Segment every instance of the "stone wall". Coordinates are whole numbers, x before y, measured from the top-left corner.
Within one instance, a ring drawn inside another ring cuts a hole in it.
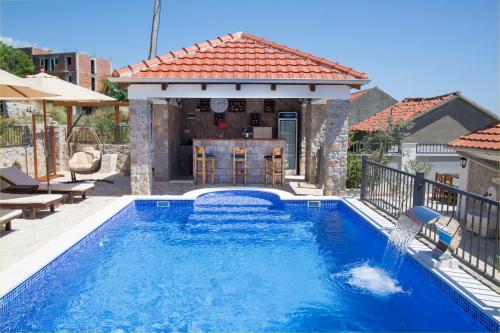
[[[306,179],[311,183],[318,183],[317,176],[318,158],[319,160],[318,152],[325,142],[326,116],[326,104],[312,104],[308,106],[306,117]]]
[[[323,191],[324,195],[344,195],[345,193],[347,170],[348,129],[349,102],[346,100],[328,100],[326,107],[325,151],[325,155],[322,166],[323,170]]]
[[[248,169],[247,184],[260,184],[264,183],[264,157],[272,153],[272,147],[284,147],[285,141],[277,139],[265,140],[251,139],[247,140],[243,139],[213,139],[201,140],[195,139],[193,144],[197,146],[203,146],[207,147],[207,151],[212,153],[216,156],[215,163],[215,179],[216,183],[232,183],[232,151],[233,147],[248,147]],[[237,182],[242,184],[242,177],[238,177]],[[202,183],[199,175],[198,183]],[[268,181],[272,181],[270,176],[268,176]]]
[[[34,149],[33,145],[22,147],[24,146],[9,147],[4,147],[0,148],[0,166],[5,167],[16,166],[21,168],[25,172],[34,177],[35,177],[34,155]],[[36,134],[37,146],[38,172],[38,176],[46,175],[45,162],[45,157],[43,141],[43,127],[38,125]],[[57,144],[59,140],[58,135],[62,135],[57,127],[55,131],[56,135],[56,144],[57,166],[63,164],[60,158],[60,152],[59,148],[61,146]],[[32,131],[30,126],[30,132]]]
[[[130,174],[131,182],[131,194],[136,195],[150,195],[152,191],[152,164],[153,160],[152,153],[151,118],[152,112],[151,107],[147,100],[129,100],[129,107],[130,141],[130,152],[131,170]]]

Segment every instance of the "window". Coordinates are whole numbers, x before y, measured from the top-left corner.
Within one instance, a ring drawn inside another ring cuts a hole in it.
[[[93,58],[91,61],[91,73],[94,74],[95,74],[95,61]]]
[[[71,65],[72,63],[72,57],[71,56],[67,56],[66,59],[66,63],[67,65]]]
[[[50,58],[45,60],[45,70],[48,71],[54,71],[56,66],[58,62],[57,63],[57,58]]]
[[[44,60],[46,59],[41,58],[40,61],[40,66],[44,66],[45,61]]]
[[[58,65],[58,58],[54,58],[54,61],[55,65]]]
[[[66,79],[68,82],[72,82],[72,75],[68,75],[67,74]]]
[[[94,92],[96,89],[96,82],[95,78],[91,78],[91,88]]]

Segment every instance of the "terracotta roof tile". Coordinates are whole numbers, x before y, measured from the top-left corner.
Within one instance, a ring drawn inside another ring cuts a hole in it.
[[[365,89],[367,90],[362,90],[357,92],[351,93],[350,97],[350,101],[352,101],[356,99],[361,96],[369,90],[370,89]]]
[[[366,74],[323,58],[318,57],[245,33],[233,33],[200,43],[136,64],[113,71],[113,76],[118,77],[157,78],[202,78],[221,79],[228,78],[257,79],[261,78],[278,79],[284,78],[291,79],[347,80],[368,79]]]
[[[500,151],[500,123],[497,123],[481,129],[469,134],[463,136],[449,143],[450,146],[459,148],[463,148],[482,149],[489,150]]]
[[[393,124],[409,121],[443,103],[459,95],[458,91],[444,95],[427,98],[406,98],[384,110],[377,113],[357,124],[350,127],[350,131],[372,132],[378,130],[383,130],[387,125],[388,120],[392,117]]]

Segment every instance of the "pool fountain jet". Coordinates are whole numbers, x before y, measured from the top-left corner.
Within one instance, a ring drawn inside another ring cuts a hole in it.
[[[382,262],[385,268],[391,276],[396,277],[398,273],[407,249],[417,234],[421,231],[424,226],[435,225],[438,239],[436,247],[431,251],[421,251],[417,253],[417,258],[425,264],[434,268],[446,266],[447,267],[458,267],[458,261],[452,257],[452,254],[458,246],[460,242],[462,233],[459,222],[451,217],[443,216],[433,210],[423,206],[416,206],[407,210],[399,219],[397,224],[391,232],[388,243]]]

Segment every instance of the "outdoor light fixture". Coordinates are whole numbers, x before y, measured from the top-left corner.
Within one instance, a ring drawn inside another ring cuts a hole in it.
[[[463,157],[462,157],[458,160],[460,160],[460,165],[463,169],[464,168],[467,166],[467,158]]]

